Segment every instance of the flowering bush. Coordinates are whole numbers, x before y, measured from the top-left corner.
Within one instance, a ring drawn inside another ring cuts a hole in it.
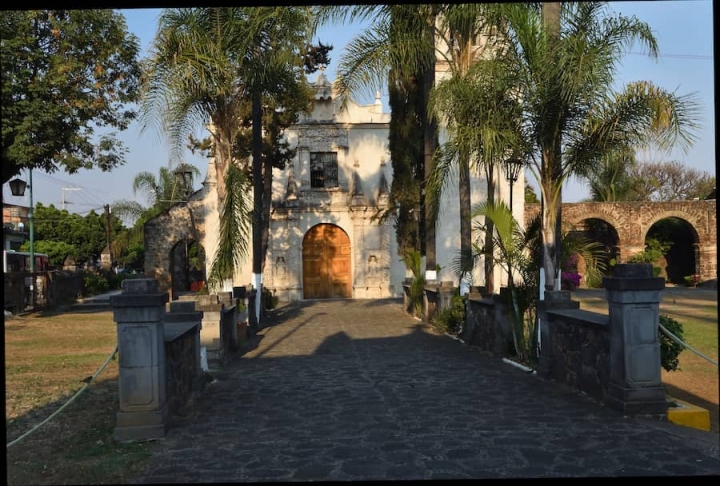
[[[684,277],[684,279],[687,285],[692,286],[697,286],[700,281],[700,277],[698,274],[694,274],[689,276]]]
[[[574,288],[579,287],[581,279],[581,275],[575,272],[563,271],[561,275],[561,280],[563,284],[569,287]]]
[[[576,288],[580,285],[581,275],[577,273],[578,255],[577,253],[571,253],[566,259],[562,267],[561,282],[564,289],[574,290]]]

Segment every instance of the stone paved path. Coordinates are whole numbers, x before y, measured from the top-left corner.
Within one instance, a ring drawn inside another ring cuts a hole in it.
[[[718,436],[667,423],[627,418],[568,389],[508,365],[448,337],[433,332],[402,312],[399,301],[355,301],[304,302],[281,307],[265,329],[254,338],[248,351],[221,370],[190,413],[170,429],[166,439],[155,442],[150,466],[131,483],[182,483],[334,480],[338,481],[461,478],[711,475],[719,474]]]

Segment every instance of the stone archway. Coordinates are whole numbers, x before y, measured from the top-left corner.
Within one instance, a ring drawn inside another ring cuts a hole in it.
[[[336,225],[323,223],[313,227],[305,234],[302,245],[303,265],[303,298],[310,299],[352,298],[351,258],[352,254],[350,240],[346,232]]]
[[[173,298],[189,291],[195,291],[199,290],[200,283],[204,284],[205,280],[204,269],[205,264],[204,251],[200,243],[186,237],[180,240],[172,247],[169,257],[169,270],[171,282],[171,290]]]
[[[681,218],[671,216],[657,221],[649,227],[646,236],[646,241],[651,238],[670,243],[671,245],[667,252],[658,264],[663,270],[662,276],[666,278],[668,282],[675,284],[685,284],[685,276],[690,276],[698,273],[698,235],[694,227],[687,221]]]
[[[695,254],[695,267],[701,281],[717,280],[717,225],[716,200],[654,202],[626,202],[604,203],[599,202],[579,203],[563,203],[562,208],[562,216],[563,224],[578,226],[581,221],[591,218],[602,219],[615,228],[619,239],[618,262],[623,264],[645,249],[645,237],[652,225],[665,218],[677,218],[686,222],[693,231],[694,248],[690,251]],[[525,222],[529,221],[540,212],[540,203],[525,204]]]

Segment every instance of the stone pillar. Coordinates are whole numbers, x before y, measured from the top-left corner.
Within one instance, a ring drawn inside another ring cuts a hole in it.
[[[207,358],[209,362],[216,363],[223,359],[223,343],[221,329],[221,318],[225,305],[221,303],[217,294],[194,296],[195,304],[195,310],[203,313],[202,322],[202,328],[200,332],[200,344],[206,348]]]
[[[537,305],[537,315],[540,322],[540,349],[538,361],[538,374],[546,378],[552,378],[555,371],[555,356],[553,350],[553,339],[548,312],[555,310],[575,310],[579,309],[579,302],[571,300],[571,291],[562,291],[545,291],[544,296],[544,300],[538,300]]]
[[[431,283],[426,283],[423,294],[423,313],[422,318],[424,323],[429,323],[439,309],[438,308],[438,302],[439,284],[435,281],[431,281]]]
[[[667,414],[666,395],[661,382],[661,367],[660,348],[658,336],[660,294],[665,285],[663,278],[652,277],[652,264],[620,264],[615,266],[613,278],[605,277],[603,282],[609,307],[610,371],[607,402],[627,414],[638,415],[662,416]]]
[[[440,286],[438,288],[438,311],[448,309],[452,307],[452,298],[454,294],[455,289],[452,281],[442,281]]]
[[[153,279],[131,279],[122,281],[122,294],[112,297],[113,316],[117,324],[117,337],[119,356],[119,411],[116,416],[116,427],[114,431],[115,441],[131,441],[163,438],[167,429],[168,409],[166,399],[165,357],[164,346],[164,331],[165,305],[169,298],[167,292],[163,293],[158,292],[158,282]]]

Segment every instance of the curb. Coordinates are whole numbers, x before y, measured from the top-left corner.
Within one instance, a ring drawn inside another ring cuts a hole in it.
[[[675,424],[710,432],[711,428],[709,410],[696,406],[684,401],[668,396],[668,401],[676,403],[678,407],[668,407],[667,416],[668,421]]]

